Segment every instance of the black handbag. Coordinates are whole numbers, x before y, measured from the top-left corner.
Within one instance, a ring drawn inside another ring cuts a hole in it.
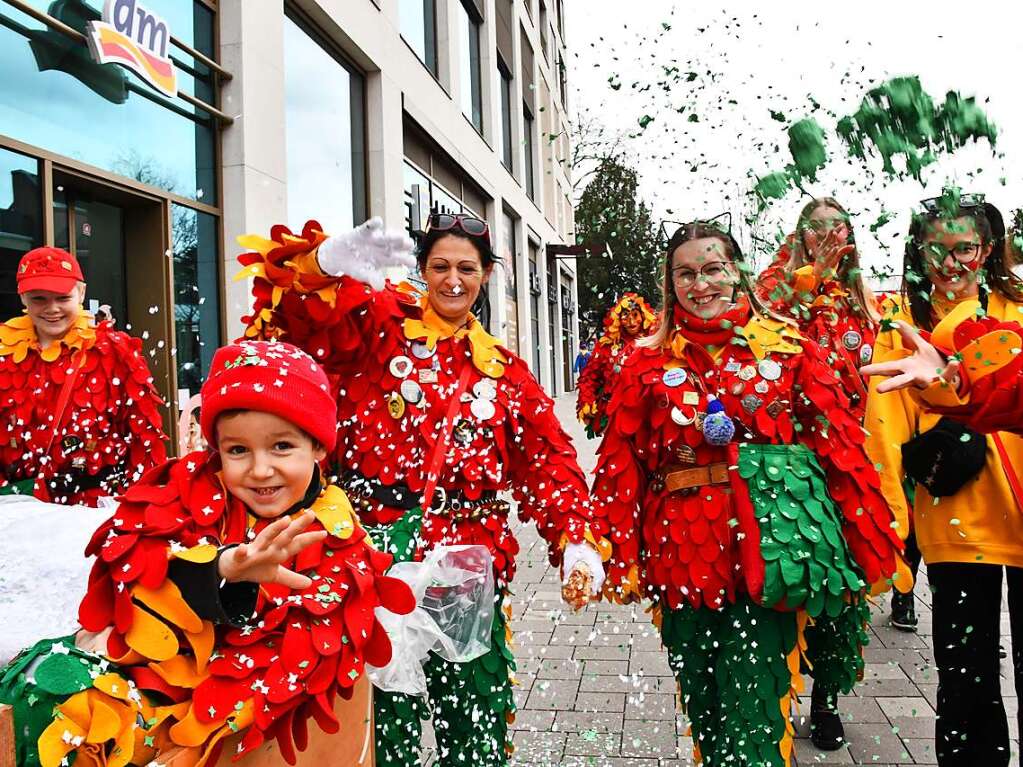
[[[947,417],[942,417],[935,426],[903,444],[901,449],[905,474],[917,483],[925,487],[933,497],[952,496],[978,475],[985,465],[987,458],[987,444],[984,436]]]

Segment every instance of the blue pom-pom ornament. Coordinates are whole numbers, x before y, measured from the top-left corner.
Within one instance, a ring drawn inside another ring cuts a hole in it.
[[[708,395],[707,415],[703,424],[703,433],[705,441],[710,445],[719,446],[725,446],[731,441],[735,433],[735,426],[733,421],[725,412],[723,404],[714,395]]]

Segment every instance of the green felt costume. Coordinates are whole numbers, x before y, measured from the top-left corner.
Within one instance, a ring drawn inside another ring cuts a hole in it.
[[[506,642],[506,619],[502,608],[503,594],[497,593],[490,649],[485,655],[466,663],[451,663],[432,653],[424,665],[428,691],[426,698],[374,689],[376,760],[377,767],[417,767],[421,762],[422,722],[432,717],[439,753],[438,767],[504,767],[509,762],[508,722],[515,709],[510,675],[515,669],[514,656]],[[415,554],[423,512],[416,507],[391,526],[366,528],[378,546],[392,552],[396,561],[408,561]]]

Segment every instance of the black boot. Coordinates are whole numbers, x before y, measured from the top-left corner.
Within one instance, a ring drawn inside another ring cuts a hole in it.
[[[916,632],[918,623],[914,606],[914,598],[912,592],[905,594],[893,590],[891,600],[891,625],[898,630],[906,632]]]
[[[812,687],[810,711],[810,738],[815,747],[823,751],[835,751],[842,747],[845,743],[844,729],[838,711],[837,694],[829,694],[820,690],[816,684]]]

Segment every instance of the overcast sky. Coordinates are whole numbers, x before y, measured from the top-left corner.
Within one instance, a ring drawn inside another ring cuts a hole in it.
[[[1005,213],[1023,205],[1023,116],[1019,75],[1023,61],[1023,9],[1019,3],[869,0],[842,5],[804,2],[722,2],[682,0],[566,0],[566,22],[575,113],[595,112],[612,134],[639,134],[623,143],[641,175],[641,193],[658,216],[684,221],[728,211],[741,215],[753,175],[782,169],[789,160],[786,130],[790,123],[812,114],[828,132],[830,164],[809,191],[815,195],[834,195],[850,209],[865,265],[901,271],[901,242],[908,226],[908,209],[921,198],[937,195],[947,180],[968,191],[981,191]],[[880,160],[872,160],[873,178],[851,159],[833,131],[836,118],[854,112],[868,89],[892,76],[919,75],[925,89],[939,104],[950,89],[976,97],[1000,131],[994,151],[985,140],[944,158],[924,172],[923,182],[891,180],[880,174]],[[790,229],[802,204],[798,191],[773,204],[762,219],[769,230]],[[665,67],[697,74],[692,83],[665,76]],[[895,213],[891,223],[869,232],[883,210]],[[653,117],[643,131],[639,119]]]

